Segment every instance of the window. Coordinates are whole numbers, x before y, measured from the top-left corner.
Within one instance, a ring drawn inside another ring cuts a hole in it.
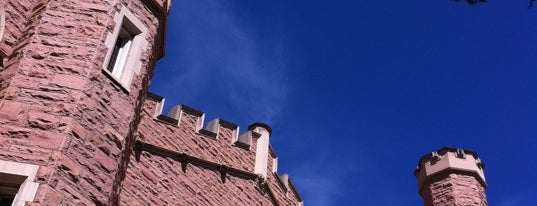
[[[26,179],[28,177],[19,175],[3,173],[0,173],[0,206],[11,206],[13,203],[18,192],[20,188],[20,187]]]
[[[1,43],[3,39],[3,35],[5,28],[5,15],[3,1],[0,1],[0,43]]]
[[[4,45],[3,42],[3,36],[5,28],[5,15],[3,1],[0,1],[0,45]],[[0,71],[3,70],[4,66],[4,60],[7,55],[5,53],[1,47],[3,46],[0,46]]]
[[[4,62],[6,58],[7,55],[5,54],[1,48],[0,49],[0,70],[1,72],[4,68]]]
[[[0,206],[9,205],[18,206],[22,206],[26,204],[26,202],[32,202],[36,194],[37,189],[39,185],[38,183],[34,182],[35,177],[37,173],[39,166],[35,165],[0,160]]]
[[[106,74],[124,90],[128,92],[134,74],[138,74],[142,65],[141,59],[140,61],[142,51],[147,47],[148,43],[146,39],[147,29],[127,8],[123,6],[120,12],[116,13],[114,17],[115,27],[112,32],[108,34],[105,44],[107,46],[108,50],[103,66],[103,71]]]
[[[124,29],[121,29],[111,54],[110,60],[107,67],[108,71],[112,73],[112,74],[115,78],[120,79],[122,73],[127,59],[131,44],[132,44],[132,36],[129,32]]]

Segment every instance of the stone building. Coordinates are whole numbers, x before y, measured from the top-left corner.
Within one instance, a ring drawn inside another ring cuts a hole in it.
[[[487,202],[485,192],[487,186],[484,174],[484,164],[474,151],[445,147],[429,154],[423,156],[419,161],[415,173],[418,183],[418,190],[423,200],[425,206],[487,206]]]
[[[170,5],[170,0],[117,0],[113,1],[89,0],[0,0],[0,52],[2,63],[0,72],[0,205],[300,205],[304,204],[287,175],[279,175],[277,171],[278,159],[270,145],[271,127],[262,123],[253,123],[240,135],[239,125],[220,119],[211,120],[204,128],[204,113],[184,105],[174,106],[167,115],[161,114],[165,99],[147,91],[154,70],[155,62],[163,56],[167,16]]]
[[[157,60],[163,57],[167,16],[171,0],[0,0],[0,112],[0,205],[245,205],[304,205],[289,176],[278,174],[278,158],[270,145],[271,127],[262,123],[252,123],[242,134],[238,125],[221,119],[205,122],[204,113],[186,105],[175,106],[167,114],[163,114],[164,98],[148,92],[149,83]],[[423,157],[416,172],[419,182],[420,191],[426,205],[486,205],[484,190],[486,185],[478,157],[472,151],[445,149]],[[475,204],[470,204],[461,194],[470,195]]]

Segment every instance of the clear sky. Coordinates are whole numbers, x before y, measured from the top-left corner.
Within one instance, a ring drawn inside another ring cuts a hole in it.
[[[489,186],[487,193],[489,204],[496,206],[533,206],[537,201],[537,9],[527,10],[527,0],[515,1],[491,0],[487,3],[471,6],[446,0],[409,1],[397,0],[318,0],[298,1],[282,0],[260,1],[173,0],[168,25],[166,55],[157,66],[150,91],[166,97],[167,108],[177,104],[185,104],[206,112],[206,120],[221,118],[240,124],[243,133],[249,124],[257,121],[266,122],[274,128],[271,142],[279,158],[279,173],[289,173],[307,206],[328,205],[422,205],[413,172],[420,156],[445,146],[467,148],[477,152],[486,165],[485,172]]]

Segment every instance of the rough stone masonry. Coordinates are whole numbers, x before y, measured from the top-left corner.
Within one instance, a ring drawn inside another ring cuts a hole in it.
[[[487,206],[487,202],[485,192],[487,186],[484,174],[484,164],[474,151],[445,147],[429,154],[423,156],[419,162],[415,174],[418,181],[418,190],[423,199],[425,206]]]
[[[269,143],[272,128],[259,122],[250,125],[240,137],[239,125],[220,119],[212,120],[204,127],[204,113],[184,105],[175,107],[166,115],[161,115],[164,98],[147,92],[156,61],[163,56],[167,16],[171,3],[167,0],[1,0],[0,5],[0,57],[2,61],[0,72],[0,167],[1,201],[19,205],[303,205],[302,201],[289,177],[277,173],[278,158]]]
[[[157,59],[163,58],[167,15],[171,4],[170,0],[0,0],[0,200],[1,204],[25,205],[303,205],[303,201],[288,175],[278,174],[278,157],[269,143],[272,133],[270,126],[262,123],[251,123],[242,134],[239,126],[222,118],[205,122],[205,113],[185,105],[177,105],[163,115],[164,98],[147,92]],[[420,193],[426,206],[463,205],[487,206],[485,194],[486,184],[481,161],[473,151],[450,148],[445,148],[422,157],[416,171]]]

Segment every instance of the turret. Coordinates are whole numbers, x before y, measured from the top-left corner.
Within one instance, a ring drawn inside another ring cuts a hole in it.
[[[48,0],[36,1],[0,0],[0,205],[237,205],[300,205],[302,200],[287,177],[283,183],[278,183],[276,156],[269,146],[270,126],[258,123],[251,125],[245,135],[239,137],[239,126],[223,119],[215,119],[204,125],[205,113],[185,105],[174,106],[167,114],[162,114],[164,98],[147,92],[157,59],[163,58],[167,18],[171,0],[71,1]],[[284,191],[294,191],[288,195]]]
[[[7,178],[0,178],[0,185],[10,184],[10,193],[2,197],[2,204],[28,205],[119,205],[120,193],[137,135],[143,105],[156,61],[164,56],[165,30],[170,0],[73,1],[61,1],[57,0],[37,1],[0,0],[0,164],[0,176],[7,174]],[[19,177],[26,180],[9,182],[12,177]]]
[[[269,145],[269,141],[271,134],[272,130],[267,124],[261,123],[254,123],[249,126],[247,130],[260,134],[260,135],[257,141],[256,148],[256,156],[255,160],[254,173],[258,174],[266,178],[267,174],[268,165]]]
[[[484,165],[475,152],[469,150],[463,149],[450,148],[446,147],[426,155],[421,158],[414,173],[418,182],[418,190],[423,199],[425,206],[445,206],[449,205],[480,206],[487,206],[487,202],[485,192],[487,185],[484,174]]]

